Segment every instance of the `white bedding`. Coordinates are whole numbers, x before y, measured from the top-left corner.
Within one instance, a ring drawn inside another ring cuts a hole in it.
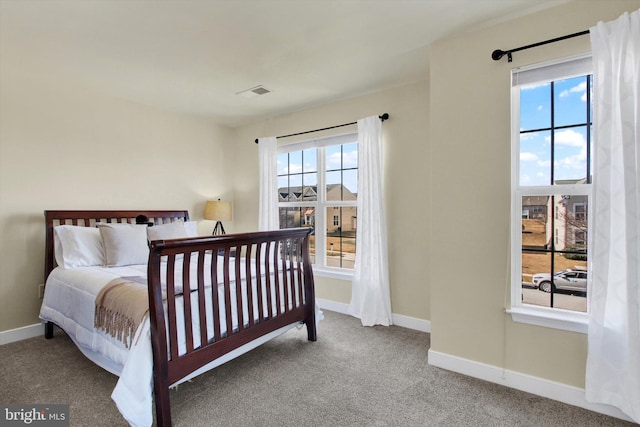
[[[41,320],[53,322],[63,328],[84,354],[98,365],[120,377],[112,394],[112,398],[125,419],[133,426],[150,426],[152,422],[152,386],[153,368],[150,338],[150,326],[148,318],[140,325],[129,349],[121,342],[94,327],[95,299],[101,288],[114,279],[120,277],[146,277],[147,265],[134,265],[125,267],[86,267],[70,269],[57,268],[49,275],[40,315]],[[289,325],[248,344],[214,361],[178,382],[182,382],[236,357],[285,332],[295,325]],[[208,337],[213,337],[213,327],[214,319],[207,318]],[[237,327],[236,303],[232,302],[233,328]],[[234,269],[231,267],[232,301],[235,301]],[[243,291],[244,320],[248,318],[247,297]],[[197,277],[195,257],[190,268],[192,281]],[[199,333],[197,324],[193,326],[195,346],[199,345]],[[184,353],[184,337],[179,336],[179,353]],[[223,318],[220,324],[222,334],[226,332],[226,323]],[[193,318],[197,319],[197,304],[192,304]],[[223,287],[220,285],[218,295],[223,303]],[[257,312],[257,299],[254,291],[254,312]],[[178,304],[178,323],[182,320],[180,310],[181,304]],[[175,275],[178,286],[181,272],[177,271]],[[317,310],[315,319],[320,320],[322,314]],[[220,270],[218,283],[222,283],[222,274]],[[224,306],[220,306],[220,313],[224,316]],[[244,277],[245,266],[241,265],[241,272]],[[212,306],[210,297],[207,301],[207,307]],[[222,265],[222,257],[219,257],[219,265]],[[192,302],[197,298],[194,292]],[[256,275],[252,267],[252,276]]]

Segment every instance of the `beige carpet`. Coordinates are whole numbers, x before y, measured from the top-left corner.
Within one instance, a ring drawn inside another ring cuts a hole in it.
[[[357,319],[325,310],[325,319],[318,324],[318,342],[307,342],[305,329],[295,329],[239,358],[181,385],[171,392],[174,426],[518,426],[629,426],[633,424],[547,399],[443,370],[427,365],[428,334],[397,327],[363,328]],[[40,337],[0,346],[0,403],[69,403],[71,408],[71,426],[115,426],[126,425],[109,396],[117,378],[87,360],[63,333],[58,332],[52,341]]]

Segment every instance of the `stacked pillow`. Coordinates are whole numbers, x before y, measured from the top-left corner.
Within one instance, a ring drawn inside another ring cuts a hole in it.
[[[104,252],[101,234],[98,228],[66,225],[61,225],[54,228],[54,250],[56,262],[61,268],[65,269],[100,265],[104,265]]]
[[[95,227],[85,227],[69,225],[61,225],[54,227],[54,248],[56,263],[63,269],[94,266],[105,266],[110,267],[140,264],[146,264],[148,257],[148,242],[154,240],[164,240],[191,237],[197,237],[197,223],[193,221],[185,222],[179,221],[151,226],[122,223],[97,223]]]
[[[98,223],[97,226],[102,238],[105,255],[104,265],[108,267],[141,264],[146,264],[149,253],[147,239],[147,225],[116,223]]]

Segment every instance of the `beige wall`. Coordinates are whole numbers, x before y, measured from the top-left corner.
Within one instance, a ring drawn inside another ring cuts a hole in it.
[[[430,262],[432,350],[583,388],[586,357],[586,335],[515,323],[504,313],[505,301],[509,300],[510,143],[510,70],[514,67],[590,51],[589,37],[585,36],[513,54],[513,63],[508,63],[506,57],[497,63],[489,57],[494,49],[508,49],[587,29],[600,21],[611,21],[625,11],[631,11],[640,7],[640,1],[612,1],[580,1],[476,31],[445,39],[432,46],[430,60],[430,100],[431,108],[430,167],[431,223]]]
[[[225,168],[228,164],[226,147],[233,138],[233,130],[202,119],[184,116],[93,94],[87,88],[54,86],[43,79],[27,79],[2,71],[0,84],[0,331],[37,323],[41,301],[38,297],[38,284],[43,283],[44,257],[44,209],[188,209],[194,219],[201,219],[206,198],[232,196],[232,189]]]
[[[392,309],[394,313],[426,320],[430,318],[428,276],[430,261],[427,256],[429,237],[428,223],[430,214],[428,160],[429,129],[428,124],[428,84],[426,80],[417,83],[339,102],[329,105],[266,120],[239,128],[237,133],[233,180],[235,185],[236,227],[251,231],[257,227],[258,193],[258,148],[254,141],[257,137],[282,135],[356,121],[361,118],[388,112],[391,118],[383,123],[384,159],[385,178],[384,185],[386,205]],[[322,278],[316,278],[317,297],[348,304],[351,294],[350,281]],[[355,131],[355,126],[332,130],[333,134]],[[287,138],[280,141],[292,142],[294,138]],[[305,137],[317,137],[317,133]]]

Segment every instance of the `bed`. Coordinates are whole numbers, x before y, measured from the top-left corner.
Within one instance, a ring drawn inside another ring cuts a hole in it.
[[[61,328],[87,357],[120,378],[111,396],[125,419],[132,425],[152,425],[154,397],[156,421],[159,426],[172,425],[169,388],[220,365],[297,326],[306,325],[308,340],[316,341],[316,321],[321,315],[315,305],[314,285],[309,250],[310,228],[300,228],[199,238],[187,211],[73,211],[45,210],[45,292],[39,318],[45,323],[45,338],[52,339],[54,325]]]

